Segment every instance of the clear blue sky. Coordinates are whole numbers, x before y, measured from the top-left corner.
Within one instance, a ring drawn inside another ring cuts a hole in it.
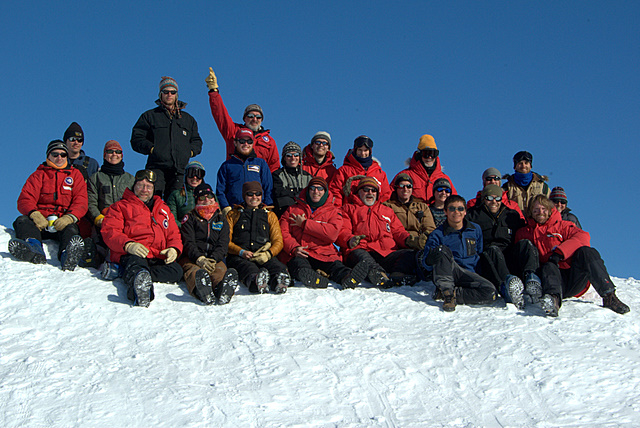
[[[432,133],[441,152],[441,163],[463,197],[473,197],[481,186],[481,172],[492,165],[504,173],[513,172],[512,155],[523,148],[534,154],[533,170],[550,177],[549,185],[565,186],[570,203],[614,276],[640,278],[637,174],[632,171],[640,157],[638,146],[640,122],[640,1],[449,1],[231,2],[209,1],[167,2],[36,2],[9,3],[0,17],[4,149],[2,164],[6,180],[0,193],[6,207],[0,215],[0,224],[10,227],[17,214],[16,199],[25,180],[44,159],[47,142],[60,137],[73,120],[81,124],[86,134],[85,151],[101,163],[102,148],[108,139],[118,140],[125,149],[125,168],[132,173],[144,166],[145,158],[130,149],[131,128],[141,113],[154,106],[161,75],[173,76],[180,85],[179,95],[197,121],[205,145],[201,156],[211,182],[224,156],[224,144],[211,117],[204,80],[211,65],[218,76],[222,96],[233,118],[240,122],[244,106],[258,102],[265,111],[264,126],[271,129],[280,149],[290,139],[304,146],[317,130],[327,130],[333,137],[332,148],[340,162],[356,136],[365,133],[375,141],[374,152],[390,178],[402,169],[422,134]]]

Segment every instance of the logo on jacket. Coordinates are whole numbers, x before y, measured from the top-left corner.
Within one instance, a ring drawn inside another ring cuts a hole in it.
[[[190,217],[188,216],[190,215],[186,214],[181,221],[181,224],[184,224],[187,220]]]
[[[247,168],[248,171],[251,172],[260,173],[260,166],[258,165],[248,165]]]
[[[219,231],[221,230],[223,226],[223,222],[213,222],[211,225],[211,229],[214,230]]]
[[[267,142],[269,141],[269,137],[265,135],[263,136],[262,137],[263,141]]]
[[[166,229],[168,229],[169,225],[169,222],[167,218],[165,218],[162,223],[163,227]]]
[[[72,177],[69,176],[64,179],[64,184],[68,185],[69,186],[73,185],[74,181]]]
[[[187,131],[185,130],[183,130],[183,135],[186,136],[187,136]]]

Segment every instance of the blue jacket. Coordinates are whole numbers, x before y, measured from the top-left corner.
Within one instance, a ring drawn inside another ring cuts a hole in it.
[[[266,205],[272,205],[272,191],[273,185],[271,172],[266,161],[260,158],[250,157],[244,162],[234,154],[230,158],[223,163],[218,171],[217,176],[216,194],[219,200],[219,204],[221,208],[231,207],[244,202],[242,194],[242,187],[245,182],[253,181],[257,181],[261,184],[263,191],[263,197],[262,202]]]
[[[447,246],[451,251],[454,257],[455,262],[463,268],[475,272],[483,248],[482,241],[482,231],[479,225],[464,219],[463,229],[457,230],[450,227],[447,221],[438,227],[429,235],[421,262],[427,270],[431,270],[432,266],[426,266],[425,259],[431,249],[443,245]]]

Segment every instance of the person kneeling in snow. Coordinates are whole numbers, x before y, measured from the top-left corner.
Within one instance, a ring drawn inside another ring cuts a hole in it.
[[[128,288],[127,297],[134,301],[135,305],[147,307],[154,298],[153,281],[162,282],[178,282],[182,277],[182,269],[176,260],[183,247],[180,232],[169,208],[159,196],[154,196],[154,184],[156,180],[156,174],[148,169],[136,172],[133,190],[126,189],[121,200],[111,205],[102,223],[102,237],[111,251],[111,261],[120,264],[124,272],[123,279]]]
[[[77,221],[85,215],[88,208],[86,184],[80,171],[69,164],[67,146],[61,139],[49,142],[46,153],[46,162],[40,165],[35,172],[30,175],[22,189],[17,204],[21,215],[12,223],[17,236],[9,242],[9,252],[17,259],[34,263],[46,263],[46,258],[42,245],[42,239],[53,239],[60,242],[58,256],[63,270],[74,270],[84,253],[84,242],[80,236]]]
[[[210,185],[203,182],[194,189],[195,206],[193,210],[185,216],[181,229],[184,251],[183,256],[179,262],[184,271],[184,278],[189,292],[207,305],[215,303],[220,305],[228,303],[235,292],[235,288],[238,283],[238,275],[236,269],[228,269],[223,261],[227,254],[229,243],[229,226],[221,210]]]

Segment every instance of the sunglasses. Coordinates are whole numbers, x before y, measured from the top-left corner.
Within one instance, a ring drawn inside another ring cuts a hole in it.
[[[402,184],[398,185],[398,188],[405,189],[405,188],[408,189],[412,189],[413,187],[413,185],[411,184]]]
[[[198,200],[213,199],[214,199],[214,194],[212,193],[208,193],[198,196]]]
[[[187,178],[191,178],[195,177],[201,179],[203,179],[205,175],[205,171],[201,169],[197,168],[191,168],[187,169],[186,174]]]
[[[377,189],[376,189],[372,187],[363,187],[361,190],[365,193],[377,193]]]
[[[168,94],[172,94],[173,95],[177,94],[177,90],[162,90],[162,93],[166,95]]]
[[[502,198],[502,196],[487,195],[484,199],[488,201],[494,201],[501,202]]]
[[[55,158],[59,157],[66,158],[68,154],[65,152],[51,152],[50,155]]]
[[[489,176],[484,179],[487,181],[501,181],[501,178],[497,176]]]
[[[251,113],[250,113],[245,116],[252,119],[255,118],[258,120],[264,119],[262,115],[258,115]]]
[[[461,206],[449,206],[447,208],[449,212],[453,212],[457,211],[459,212],[463,212],[466,210],[465,207]]]
[[[123,152],[122,150],[116,149],[107,149],[106,152],[108,154],[122,154]]]
[[[254,141],[250,139],[236,139],[235,141],[239,143],[240,144],[254,145]]]
[[[450,193],[453,191],[450,188],[446,187],[440,187],[436,188],[436,191],[439,192],[445,191],[446,193]]]
[[[439,150],[435,149],[424,149],[426,150],[422,150],[422,157],[425,158],[436,158],[439,154]]]
[[[309,190],[312,191],[320,192],[326,190],[321,186],[309,186]]]
[[[155,183],[156,179],[156,174],[154,171],[148,170],[141,170],[137,172],[135,176],[135,180],[138,181],[145,179],[151,183]]]
[[[262,196],[262,192],[258,192],[250,191],[251,192],[246,192],[245,195],[246,196],[252,197],[257,196]]]
[[[71,137],[67,139],[71,142],[77,142],[75,141],[82,143],[84,142],[83,138],[77,137]]]
[[[301,155],[298,153],[289,153],[285,154],[285,157],[298,157]]]
[[[329,144],[329,142],[325,141],[316,140],[315,142],[314,140],[314,144],[320,145],[320,146],[324,145],[328,146]]]

